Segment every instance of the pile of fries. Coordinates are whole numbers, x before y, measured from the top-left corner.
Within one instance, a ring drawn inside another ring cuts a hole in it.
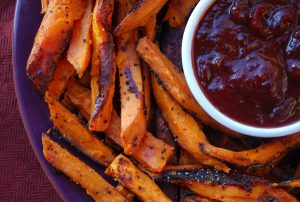
[[[187,17],[198,1],[194,0],[109,0],[42,0],[42,12],[44,16],[27,63],[27,73],[37,91],[44,97],[49,109],[54,128],[42,135],[43,153],[46,160],[53,166],[83,188],[96,201],[131,201],[137,199],[144,201],[183,201],[187,202],[198,201],[298,201],[292,193],[299,187],[300,166],[293,170],[294,176],[284,181],[274,174],[274,170],[280,169],[280,160],[300,145],[300,133],[281,138],[276,138],[270,141],[252,140],[240,134],[235,133],[223,127],[206,114],[193,97],[188,87],[182,71],[160,49],[160,38],[157,33],[158,27],[166,26],[183,31]],[[118,182],[118,186],[112,186],[98,173],[63,147],[52,138],[54,130],[71,145],[101,166],[106,166],[105,174]],[[206,128],[213,128],[220,132],[212,133]]]

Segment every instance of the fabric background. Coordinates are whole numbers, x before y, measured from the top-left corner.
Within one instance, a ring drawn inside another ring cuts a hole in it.
[[[13,23],[15,4],[16,0],[0,0],[0,139],[0,202],[21,201],[48,201],[55,202],[61,200],[41,168],[35,156],[28,139],[20,117],[13,83],[12,62],[12,43]]]

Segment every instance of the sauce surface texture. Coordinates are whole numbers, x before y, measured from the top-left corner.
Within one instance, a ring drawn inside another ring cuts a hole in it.
[[[193,51],[194,69],[200,86],[206,96],[217,109],[229,117],[239,122],[256,127],[280,127],[300,120],[300,16],[300,0],[217,0],[207,12],[200,23],[195,34]]]

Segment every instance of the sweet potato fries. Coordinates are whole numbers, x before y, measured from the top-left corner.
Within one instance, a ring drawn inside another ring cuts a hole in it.
[[[296,149],[300,146],[300,133],[270,140],[255,138],[251,139],[228,130],[211,118],[197,103],[189,89],[183,73],[166,54],[172,46],[161,38],[165,28],[172,30],[183,30],[187,17],[199,0],[94,0],[42,0],[42,11],[44,17],[34,42],[27,64],[27,73],[35,88],[44,97],[50,112],[50,118],[54,128],[41,136],[44,158],[56,169],[64,174],[81,187],[96,201],[145,201],[150,202],[163,201],[203,202],[230,201],[297,201],[295,191],[299,186],[299,167],[295,168],[298,162]],[[78,151],[94,162],[83,161],[77,157]],[[97,173],[97,166],[105,167],[105,173]],[[113,179],[118,183],[113,185],[109,184]]]

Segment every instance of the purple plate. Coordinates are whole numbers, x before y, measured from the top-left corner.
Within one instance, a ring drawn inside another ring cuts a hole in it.
[[[63,175],[58,173],[43,157],[42,151],[41,136],[42,132],[46,132],[52,125],[49,119],[49,112],[47,106],[42,97],[35,92],[31,82],[27,79],[26,72],[26,62],[31,50],[33,44],[34,38],[40,24],[42,17],[40,13],[41,9],[40,0],[17,0],[14,23],[13,44],[13,61],[14,81],[18,104],[22,119],[29,139],[36,155],[44,171],[55,188],[64,201],[70,201],[74,202],[79,201],[92,201],[92,200],[81,187],[72,182],[66,177]],[[73,149],[73,153],[102,174],[103,174],[103,168],[90,161]],[[65,146],[69,148],[66,144]]]

